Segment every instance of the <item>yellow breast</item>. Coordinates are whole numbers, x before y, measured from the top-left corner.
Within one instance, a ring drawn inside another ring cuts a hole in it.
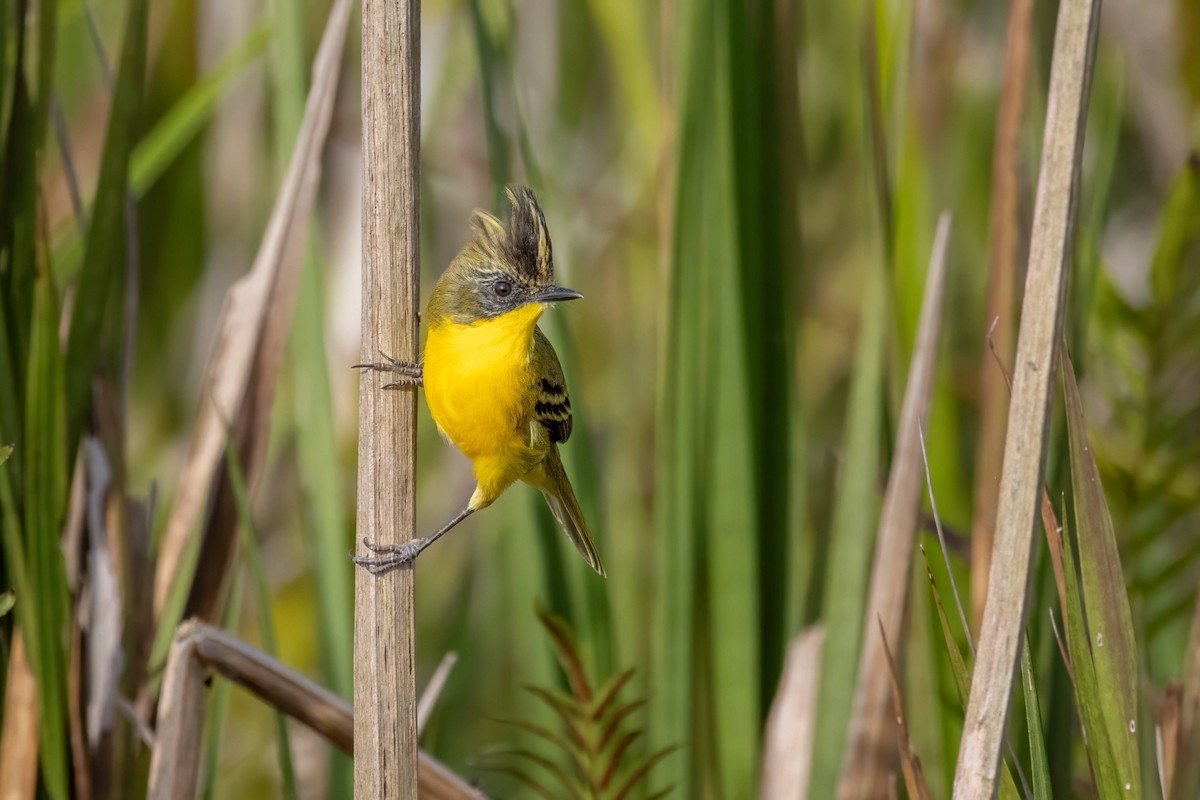
[[[534,344],[533,331],[544,309],[538,304],[530,304],[502,316],[465,325],[431,321],[424,353],[424,389],[430,412],[442,433],[476,463],[477,474],[481,466],[479,460],[507,459],[510,452],[528,445],[528,436],[521,437],[519,427],[530,414],[531,360]]]

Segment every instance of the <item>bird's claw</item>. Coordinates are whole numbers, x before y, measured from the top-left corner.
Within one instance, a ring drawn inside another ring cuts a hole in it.
[[[423,385],[423,367],[418,363],[396,359],[380,351],[379,355],[385,362],[372,362],[356,364],[352,367],[369,371],[395,373],[400,379],[381,387],[386,390]]]
[[[372,552],[385,554],[378,556],[351,556],[352,562],[365,569],[373,575],[381,575],[399,568],[405,565],[413,563],[423,548],[421,539],[398,545],[394,544],[379,544],[373,543],[364,538],[363,543],[366,548]]]

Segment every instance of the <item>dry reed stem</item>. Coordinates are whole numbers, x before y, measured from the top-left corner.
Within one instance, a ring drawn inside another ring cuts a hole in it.
[[[282,348],[290,318],[300,250],[320,176],[321,154],[330,126],[351,2],[338,0],[332,8],[313,66],[313,79],[295,149],[252,268],[230,288],[226,296],[201,396],[201,405],[187,461],[180,478],[179,493],[167,523],[155,573],[153,602],[155,625],[159,622],[178,574],[187,543],[200,524],[214,483],[221,489],[207,528],[196,579],[207,587],[189,600],[189,608],[211,612],[227,567],[236,531],[236,513],[226,479],[221,481],[227,426],[235,432],[249,485],[253,486],[258,454],[262,452],[269,426],[267,416]]]
[[[1062,323],[1067,267],[1070,258],[1078,182],[1100,0],[1063,0],[1060,6],[1054,46],[1042,157],[1017,351],[997,517],[995,545],[976,667],[973,678],[952,795],[960,800],[978,800],[995,796],[1027,607],[1029,574],[1032,563],[1035,520],[1042,492],[1045,453],[1056,353]]]
[[[361,361],[375,361],[380,353],[415,362],[418,352],[419,226],[420,0],[364,0],[362,7],[362,60],[363,210]],[[416,800],[418,739],[415,682],[413,568],[409,566],[378,576],[356,569],[354,689],[355,723],[355,796],[368,798]],[[360,382],[357,540],[397,545],[415,538],[415,394],[412,390],[383,392],[372,374],[365,371]]]
[[[818,625],[803,631],[793,639],[789,647],[779,687],[772,703],[766,726],[763,751],[763,767],[758,796],[760,800],[804,800],[808,792],[817,707],[817,697],[824,629]]]
[[[1012,363],[1016,258],[1020,226],[1018,216],[1018,157],[1023,103],[1029,70],[1033,0],[1012,0],[1006,36],[1003,79],[997,117],[993,161],[989,233],[987,300],[987,321],[996,326],[988,335],[980,363],[980,428],[976,462],[971,558],[971,608],[976,630],[981,622],[991,561],[1009,400],[1005,378],[993,366],[988,350],[1002,363]]]
[[[0,730],[0,800],[31,800],[35,797],[38,771],[38,716],[36,682],[29,665],[21,630],[17,628],[13,634],[9,657],[3,720],[3,726]]]
[[[898,436],[880,520],[863,641],[854,703],[837,792],[839,798],[879,797],[885,794],[894,754],[896,719],[891,707],[889,665],[883,638],[871,621],[877,620],[888,641],[896,644],[898,657],[903,658],[905,638],[903,628],[923,479],[919,432],[928,414],[938,350],[951,215],[944,211],[939,220],[927,276],[918,331],[898,427]]]
[[[300,721],[347,754],[352,754],[354,722],[350,706],[330,691],[228,633],[196,621],[181,624],[172,646],[159,707],[158,733],[151,764],[149,800],[167,800],[195,795],[203,724],[206,672],[211,669],[256,695],[267,705]],[[430,800],[476,800],[484,796],[431,757],[421,753],[417,773],[421,797]]]

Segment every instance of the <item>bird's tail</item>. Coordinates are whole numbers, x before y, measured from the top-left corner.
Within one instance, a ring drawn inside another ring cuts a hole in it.
[[[546,487],[540,487],[553,514],[567,535],[590,566],[603,577],[606,573],[598,552],[591,538],[587,524],[557,451],[557,447],[552,446],[543,466],[546,479]]]

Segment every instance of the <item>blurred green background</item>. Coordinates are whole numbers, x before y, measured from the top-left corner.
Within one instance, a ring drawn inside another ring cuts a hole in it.
[[[789,639],[809,624],[827,623],[813,797],[827,796],[838,768],[862,628],[874,535],[938,212],[954,212],[946,308],[928,440],[931,475],[960,587],[968,587],[982,371],[995,368],[986,355],[989,207],[1008,6],[958,0],[829,3],[798,0],[428,0],[422,5],[422,292],[465,242],[472,208],[499,210],[505,182],[529,183],[538,194],[553,236],[559,280],[587,296],[543,320],[567,371],[576,424],[563,455],[609,571],[596,579],[561,536],[536,493],[520,485],[423,555],[417,574],[418,687],[449,650],[459,655],[422,745],[498,797],[528,796],[520,784],[492,770],[520,732],[495,721],[515,717],[553,726],[556,718],[520,687],[563,683],[533,609],[538,598],[571,622],[596,679],[636,666],[630,696],[648,697],[638,749],[684,744],[655,770],[645,789],[675,785],[675,797],[752,797],[763,731]],[[1074,252],[1067,330],[1130,588],[1145,677],[1160,687],[1180,676],[1200,571],[1200,165],[1200,7],[1195,0],[1109,0],[1101,24]],[[324,0],[149,0],[144,101],[129,130],[140,281],[127,413],[130,493],[157,492],[156,535],[178,489],[222,297],[251,264],[282,175],[329,3]],[[352,22],[309,244],[270,423],[269,450],[252,502],[279,657],[349,697],[352,650],[352,578],[358,376],[361,138],[357,14]],[[95,194],[112,92],[105,71],[121,51],[126,2],[58,2],[51,117],[37,182],[49,264],[68,298],[84,259],[59,143],[68,144],[83,199]],[[914,574],[906,682],[923,712],[910,724],[935,797],[948,797],[962,717],[920,564]],[[209,797],[276,797],[282,787],[272,714],[235,689],[207,775]],[[1030,627],[1057,797],[1085,770],[1064,672],[1046,619],[1055,584],[1040,557]],[[1017,308],[1035,189],[1056,6],[1036,2],[1018,152]],[[459,509],[473,486],[468,461],[439,437],[419,400],[418,533],[429,533]],[[348,769],[313,733],[289,727],[299,797],[349,796]],[[42,2],[5,3],[5,114],[12,100],[16,29]],[[234,591],[227,625],[251,642],[263,641],[250,587]],[[1063,482],[1065,438],[1056,423],[1049,475],[1052,495]],[[238,583],[256,581],[238,560]],[[29,27],[27,61],[39,54]]]

